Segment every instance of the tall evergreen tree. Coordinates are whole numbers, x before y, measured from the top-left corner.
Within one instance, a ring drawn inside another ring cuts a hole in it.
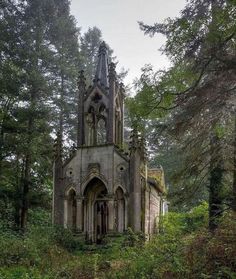
[[[69,13],[69,1],[27,0],[29,1],[7,1],[1,2],[1,14],[0,27],[3,35],[0,40],[1,62],[0,66],[1,98],[1,177],[0,182],[3,190],[1,196],[2,200],[7,197],[6,203],[12,202],[14,208],[16,225],[24,229],[26,225],[29,206],[40,203],[40,198],[50,185],[51,174],[52,146],[51,132],[54,126],[56,131],[59,125],[66,127],[66,118],[65,99],[75,99],[75,87],[76,81],[75,67],[78,56],[77,32],[74,19]],[[52,108],[60,108],[54,113]],[[61,120],[54,122],[54,117]]]
[[[80,61],[78,40],[79,30],[76,26],[76,23],[74,17],[70,15],[70,5],[68,0],[55,0],[56,10],[56,15],[53,20],[52,28],[50,34],[50,38],[54,46],[54,58],[52,70],[52,78],[54,87],[53,92],[54,90],[55,117],[57,120],[55,124],[56,129],[69,140],[75,143],[76,139],[76,127],[77,95],[77,83],[76,83]]]
[[[167,111],[172,111],[169,117],[168,127],[173,136],[180,137],[185,142],[184,149],[187,156],[185,165],[189,175],[196,174],[204,182],[209,178],[208,182],[210,194],[209,204],[210,228],[215,229],[215,221],[222,211],[223,191],[222,187],[225,175],[225,171],[235,169],[235,164],[230,168],[226,169],[226,163],[233,162],[231,155],[225,158],[221,152],[233,148],[232,137],[226,133],[226,126],[231,127],[235,112],[235,56],[235,44],[236,28],[235,21],[236,11],[234,1],[216,1],[206,0],[200,1],[192,0],[185,7],[178,18],[168,19],[163,23],[158,23],[152,26],[140,24],[142,30],[147,34],[153,35],[157,33],[163,34],[168,38],[163,51],[172,61],[173,67],[169,70],[158,75],[158,86],[155,82],[150,86],[144,85],[141,96],[145,96],[149,103],[142,100],[142,106],[145,110],[143,115],[151,113],[158,116],[165,115]]]

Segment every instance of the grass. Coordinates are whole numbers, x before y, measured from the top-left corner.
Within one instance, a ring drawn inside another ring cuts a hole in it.
[[[205,217],[208,211],[201,208],[185,215],[172,213],[163,221],[163,233],[156,236],[149,242],[143,242],[143,235],[137,235],[130,231],[124,236],[108,239],[106,245],[86,245],[70,231],[49,226],[36,225],[32,226],[25,235],[15,233],[11,230],[4,229],[0,230],[0,243],[1,247],[0,260],[0,279],[7,279],[81,279],[124,279],[154,279],[203,278],[219,279],[224,278],[234,279],[236,275],[236,219],[233,213],[225,215],[218,229],[214,234],[208,232],[206,228],[207,221]]]

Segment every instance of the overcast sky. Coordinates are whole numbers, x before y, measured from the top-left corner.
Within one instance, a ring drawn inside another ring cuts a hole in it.
[[[97,26],[102,32],[103,38],[110,46],[114,50],[114,54],[119,62],[118,69],[122,67],[129,69],[129,73],[124,83],[132,83],[133,79],[140,76],[140,70],[144,65],[149,63],[153,65],[155,69],[162,69],[168,67],[169,64],[167,59],[158,49],[163,45],[165,40],[163,36],[159,35],[152,38],[145,36],[139,28],[137,21],[143,21],[144,23],[151,24],[158,21],[159,22],[168,17],[174,17],[178,15],[181,9],[185,6],[186,0],[101,0],[71,0],[71,13],[75,16],[82,33],[86,32],[89,27]]]

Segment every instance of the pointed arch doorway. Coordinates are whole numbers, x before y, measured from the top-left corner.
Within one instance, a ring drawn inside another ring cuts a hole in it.
[[[95,177],[88,183],[85,189],[84,194],[85,199],[84,208],[84,219],[86,239],[91,242],[101,243],[103,239],[107,233],[108,229],[108,217],[109,213],[108,210],[108,206],[107,189],[105,185],[100,179]]]

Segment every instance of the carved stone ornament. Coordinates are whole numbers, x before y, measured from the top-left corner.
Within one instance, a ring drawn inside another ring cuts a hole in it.
[[[90,163],[92,164],[88,164],[88,172],[91,173],[100,173],[100,164],[98,163]]]

